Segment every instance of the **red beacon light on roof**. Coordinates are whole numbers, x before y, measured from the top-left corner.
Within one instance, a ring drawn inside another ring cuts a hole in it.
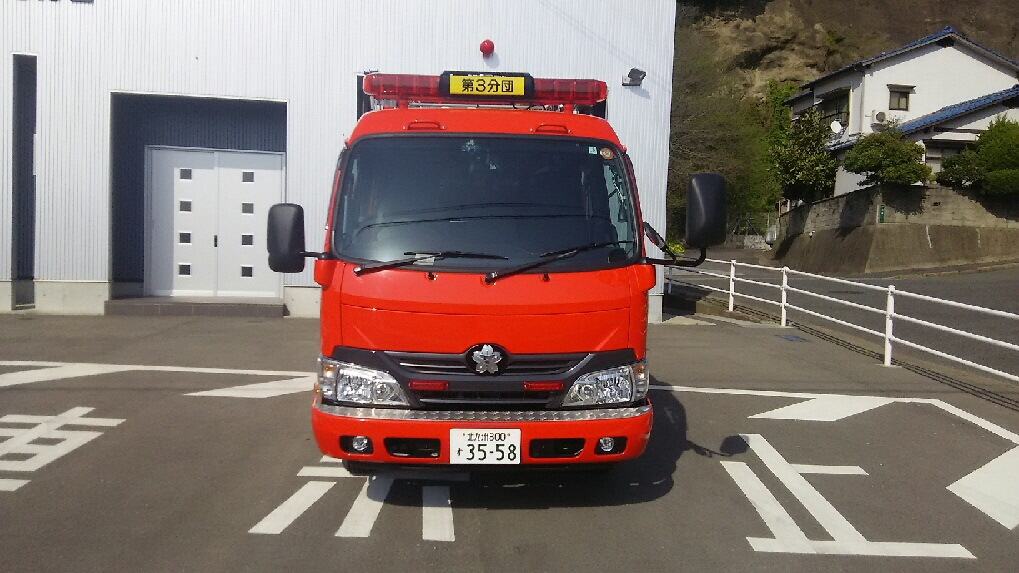
[[[593,105],[606,99],[607,87],[604,81],[585,79],[555,79],[533,78],[528,74],[516,73],[500,73],[446,72],[439,76],[376,73],[365,76],[363,83],[363,91],[380,100],[396,100],[399,107],[405,107],[409,101],[428,103],[523,103],[535,105],[567,105],[570,112],[573,105]]]

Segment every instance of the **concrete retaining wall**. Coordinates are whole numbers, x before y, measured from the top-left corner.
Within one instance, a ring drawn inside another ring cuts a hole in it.
[[[1019,259],[1019,198],[981,197],[938,186],[918,187],[904,189],[873,187],[799,207],[781,217],[775,258],[785,265],[804,271],[850,274],[924,268]]]

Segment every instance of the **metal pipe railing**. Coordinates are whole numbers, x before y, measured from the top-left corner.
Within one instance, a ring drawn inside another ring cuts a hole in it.
[[[886,287],[784,268],[778,269],[774,267],[706,258],[706,262],[728,266],[728,273],[724,274],[691,268],[678,268],[683,272],[702,276],[728,280],[728,289],[678,280],[673,275],[674,267],[669,267],[667,289],[671,294],[673,283],[726,294],[728,298],[728,310],[734,311],[737,297],[780,307],[780,326],[788,326],[788,310],[796,311],[884,339],[883,364],[891,367],[893,358],[893,344],[899,344],[937,356],[1015,381],[1019,381],[1019,376],[986,366],[913,342],[896,337],[894,325],[896,319],[912,324],[952,334],[986,344],[1019,352],[1019,345],[929,321],[897,313],[895,309],[896,297],[904,297],[1011,320],[1019,320],[1019,314],[898,290],[893,284]],[[885,328],[882,332],[788,303],[788,296],[790,292],[835,304],[884,316]],[[791,276],[829,282],[884,293],[885,297],[884,308],[874,307],[791,286],[789,282]],[[779,273],[779,284],[761,281],[738,276],[738,268],[754,269]],[[779,290],[779,301],[771,300],[736,290],[739,283]]]

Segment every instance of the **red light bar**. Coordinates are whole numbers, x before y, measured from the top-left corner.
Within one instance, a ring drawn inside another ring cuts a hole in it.
[[[563,382],[559,381],[554,381],[550,382],[524,382],[524,392],[550,392],[561,391],[563,388]]]
[[[440,76],[431,76],[400,74],[370,74],[364,77],[363,90],[377,99],[437,103],[448,102],[479,101],[503,103],[514,102],[547,105],[593,105],[606,99],[608,89],[604,81],[585,79],[532,79],[526,74],[483,74],[471,75],[467,72],[447,72]],[[490,82],[502,78],[506,80],[517,79],[527,87],[523,95],[503,93],[498,94],[491,91],[468,94],[461,91],[451,94],[450,75],[465,80],[484,77]]]
[[[372,95],[377,99],[386,99],[424,101],[441,101],[438,76],[409,75],[404,74],[368,74],[363,81],[363,92]]]
[[[411,390],[422,391],[448,391],[450,382],[446,381],[410,380],[408,385]]]
[[[593,105],[606,99],[607,91],[606,83],[598,80],[568,79],[543,79],[535,78],[534,83],[534,93],[533,100],[538,103],[555,104],[561,103],[583,105]]]

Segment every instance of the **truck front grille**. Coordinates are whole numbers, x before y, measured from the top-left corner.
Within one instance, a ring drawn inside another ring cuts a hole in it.
[[[387,354],[398,363],[400,367],[410,373],[424,375],[473,375],[477,374],[469,367],[465,354],[437,354],[388,352]],[[585,358],[586,354],[565,354],[563,355],[517,355],[509,356],[507,365],[501,374],[503,376],[519,375],[536,376],[554,376],[564,374],[581,362]]]

